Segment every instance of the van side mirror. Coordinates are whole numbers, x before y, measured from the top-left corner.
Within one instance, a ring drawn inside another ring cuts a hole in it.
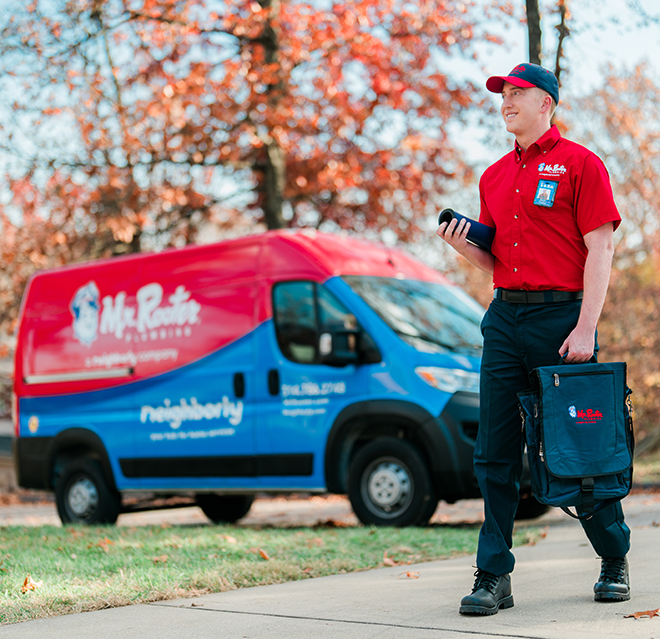
[[[321,362],[328,365],[341,367],[353,363],[357,363],[358,357],[357,343],[360,330],[351,328],[332,328],[324,330],[319,336],[318,343],[318,351]]]

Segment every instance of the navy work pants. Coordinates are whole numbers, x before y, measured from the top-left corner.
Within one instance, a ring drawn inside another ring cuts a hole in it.
[[[511,572],[516,562],[511,550],[514,519],[518,503],[524,444],[517,392],[530,388],[530,372],[537,367],[557,364],[559,360],[558,350],[577,323],[581,305],[580,301],[545,304],[516,304],[494,299],[483,320],[484,347],[481,372],[480,405],[480,419],[474,458],[476,476],[484,499],[485,519],[480,533],[477,557],[478,568],[497,575]],[[602,557],[621,557],[628,554],[630,531],[625,523],[621,503],[617,502],[597,513],[590,519],[581,523],[596,553]]]

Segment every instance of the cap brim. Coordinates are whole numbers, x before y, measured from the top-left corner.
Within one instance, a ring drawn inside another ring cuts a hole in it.
[[[517,87],[526,88],[534,87],[535,85],[527,81],[515,76],[495,76],[488,78],[486,83],[486,87],[490,92],[497,93],[502,93],[505,81]]]

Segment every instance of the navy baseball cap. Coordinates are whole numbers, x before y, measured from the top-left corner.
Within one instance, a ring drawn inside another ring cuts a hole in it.
[[[523,63],[518,65],[506,76],[495,76],[488,78],[486,85],[487,89],[494,93],[501,93],[505,82],[508,82],[515,86],[526,88],[535,86],[545,91],[558,103],[559,101],[559,87],[557,79],[555,75],[543,67],[532,63]]]

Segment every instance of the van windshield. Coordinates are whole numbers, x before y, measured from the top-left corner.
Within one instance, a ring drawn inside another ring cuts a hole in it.
[[[418,350],[426,352],[460,351],[478,355],[482,348],[482,336],[480,330],[480,323],[485,310],[457,286],[449,286],[428,282],[369,276],[342,276],[343,280],[405,341]]]

